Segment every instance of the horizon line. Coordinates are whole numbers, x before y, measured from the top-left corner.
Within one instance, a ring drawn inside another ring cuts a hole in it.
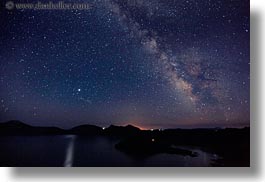
[[[142,131],[150,131],[157,130],[161,131],[162,130],[179,129],[184,129],[188,130],[195,129],[231,129],[235,129],[250,128],[250,123],[248,124],[243,125],[243,124],[240,126],[226,127],[228,126],[212,126],[204,127],[206,126],[196,127],[183,126],[175,127],[171,127],[173,128],[167,127],[152,127],[148,128],[139,126],[136,124],[132,124],[130,123],[121,125],[111,124],[106,127],[102,127],[94,124],[88,124],[90,123],[84,124],[82,124],[71,127],[67,129],[63,128],[59,126],[55,126],[49,125],[50,126],[36,125],[32,125],[19,120],[11,120],[7,121],[0,121],[0,124],[9,123],[7,122],[16,121],[30,126],[37,127],[55,127],[64,130],[69,130],[79,126],[89,125],[91,126],[95,126],[103,129],[103,130],[108,128],[111,126],[123,127],[132,126],[137,128],[141,130]]]

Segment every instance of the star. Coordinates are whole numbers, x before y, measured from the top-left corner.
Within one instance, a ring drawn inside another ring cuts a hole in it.
[[[16,118],[35,125],[46,125],[45,121],[63,127],[70,127],[86,123],[104,126],[114,123],[124,125],[130,120],[137,121],[143,125],[165,128],[187,126],[191,127],[202,126],[214,126],[217,119],[221,126],[227,117],[232,125],[239,121],[245,124],[249,123],[249,42],[249,3],[245,0],[239,2],[230,0],[223,3],[216,1],[184,1],[184,4],[173,0],[164,1],[152,0],[152,3],[140,0],[133,3],[129,0],[120,1],[110,0],[97,2],[97,7],[92,7],[87,11],[56,11],[52,10],[38,11],[5,11],[1,14],[0,21],[7,25],[0,29],[0,34],[4,37],[0,44],[0,83],[0,103],[5,105],[0,110],[1,120],[10,120]],[[32,119],[32,111],[36,105],[37,115]],[[65,113],[71,113],[71,117],[65,121]]]

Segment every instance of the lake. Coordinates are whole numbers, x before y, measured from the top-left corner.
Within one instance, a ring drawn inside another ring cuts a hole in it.
[[[163,167],[161,166],[170,167],[206,167],[211,165],[218,157],[217,155],[203,151],[198,148],[182,146],[182,148],[191,150],[198,153],[198,157],[194,157],[171,154],[158,154],[144,158],[134,157],[128,155],[116,149],[115,148],[115,144],[119,142],[119,138],[100,136],[94,137],[67,135],[68,136],[61,135],[56,136],[0,136],[0,166],[53,166],[64,166],[69,167],[73,166],[88,167],[98,167],[103,166],[110,167],[112,166],[117,167],[119,166],[126,167],[149,167]]]

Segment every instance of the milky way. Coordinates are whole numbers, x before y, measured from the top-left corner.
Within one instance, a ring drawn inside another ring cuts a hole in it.
[[[0,116],[0,121],[15,119],[35,125],[54,125],[67,128],[73,126],[86,123],[104,126],[111,124],[116,124],[120,125],[133,124],[143,128],[163,127],[161,128],[180,127],[233,127],[249,125],[249,30],[249,2],[227,0],[223,1],[175,0],[164,1],[158,0],[147,1],[141,0],[117,0],[109,1],[75,1],[91,3],[91,9],[87,10],[6,10],[2,11],[0,20],[3,26],[0,32],[1,87],[0,94],[1,101]]]

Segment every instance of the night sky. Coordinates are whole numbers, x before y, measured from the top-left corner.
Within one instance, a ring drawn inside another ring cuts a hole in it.
[[[91,9],[87,10],[8,10],[4,8],[5,2],[1,1],[0,18],[0,122],[16,119],[32,125],[55,126],[67,128],[82,124],[92,124],[105,127],[111,124],[120,125],[132,124],[145,129],[149,128],[238,127],[249,125],[250,109],[249,99],[250,89],[249,11],[249,1],[244,0],[114,0],[70,1],[91,3]]]

